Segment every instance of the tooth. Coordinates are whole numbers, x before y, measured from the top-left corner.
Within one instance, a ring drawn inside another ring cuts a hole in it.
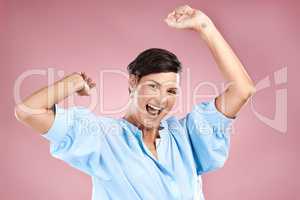
[[[150,105],[149,103],[149,107],[150,106],[154,109],[159,110],[162,109],[153,105]]]

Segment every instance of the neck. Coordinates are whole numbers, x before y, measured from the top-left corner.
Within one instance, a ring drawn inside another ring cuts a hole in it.
[[[141,130],[143,134],[143,140],[147,143],[155,144],[155,140],[156,138],[160,138],[159,133],[159,129],[158,127],[154,127],[152,128],[146,127],[142,124],[136,119],[135,115],[129,112],[127,112],[123,118],[129,122],[133,124]]]

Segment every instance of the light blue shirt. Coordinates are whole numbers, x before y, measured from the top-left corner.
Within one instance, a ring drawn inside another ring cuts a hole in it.
[[[92,200],[151,200],[155,199],[174,200],[203,200],[201,185],[201,174],[222,167],[228,157],[230,125],[234,118],[228,118],[215,108],[215,99],[210,100],[195,105],[190,113],[180,120],[173,116],[161,121],[163,129],[159,131],[160,138],[157,142],[157,150],[158,158],[157,160],[143,142],[142,133],[136,126],[122,118],[118,119],[114,118],[97,116],[85,108],[75,106],[68,109],[64,109],[55,104],[56,115],[52,127],[42,136],[50,140],[50,151],[51,155],[86,173],[92,177],[93,187]]]

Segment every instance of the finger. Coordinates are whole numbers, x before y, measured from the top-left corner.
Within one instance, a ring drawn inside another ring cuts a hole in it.
[[[176,8],[175,11],[176,13],[181,14],[185,13],[186,7],[187,6],[180,6]]]
[[[87,77],[85,73],[83,72],[81,72],[81,74],[84,80],[86,81]]]
[[[175,11],[174,11],[170,13],[169,13],[167,17],[167,18],[175,15]]]
[[[91,79],[90,78],[87,82],[88,85],[91,86],[91,84],[96,83]]]
[[[183,15],[180,13],[176,13],[175,12],[174,17],[176,20]]]
[[[176,24],[175,20],[167,19],[165,19],[165,21],[168,25],[172,27],[173,26],[175,26],[175,22]]]
[[[192,14],[194,9],[187,5],[183,5],[185,6],[181,6],[177,8],[176,12],[182,14]]]
[[[189,5],[185,5],[184,7],[183,5],[183,11],[186,13],[191,13],[189,12],[193,11],[193,7],[192,9]]]
[[[176,21],[175,15],[175,11],[174,13],[169,14],[167,18],[164,20],[172,21]]]
[[[91,78],[87,78],[87,81],[88,83],[93,81],[92,80]]]
[[[195,12],[195,10],[191,8],[189,10],[188,8],[186,12],[190,15],[192,16]]]
[[[179,22],[186,18],[190,17],[186,15],[182,15],[178,18],[177,19],[176,21]]]
[[[194,9],[189,6],[190,5],[185,5],[185,11],[188,12],[192,11]]]
[[[182,6],[178,6],[180,7],[175,8],[175,13],[181,13],[183,9]]]
[[[90,86],[90,88],[94,88],[96,85],[96,83],[91,83]]]

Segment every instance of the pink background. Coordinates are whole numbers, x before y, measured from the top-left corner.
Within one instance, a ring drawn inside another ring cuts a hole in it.
[[[201,10],[210,16],[242,61],[255,83],[269,75],[272,82],[271,87],[256,93],[254,100],[254,108],[261,114],[272,119],[275,112],[275,90],[288,88],[288,117],[287,132],[283,133],[268,126],[256,117],[249,104],[242,109],[234,125],[230,158],[223,169],[204,176],[204,192],[208,200],[226,199],[230,200],[265,199],[279,200],[286,199],[292,200],[300,198],[296,190],[300,188],[299,177],[299,119],[296,114],[299,110],[299,94],[296,87],[298,75],[300,34],[299,21],[300,5],[298,1],[203,1],[120,1],[112,0],[108,1],[84,0],[71,1],[63,0],[40,1],[36,0],[1,0],[0,5],[0,18],[1,28],[0,35],[1,97],[0,174],[0,199],[7,200],[28,199],[32,200],[49,199],[71,199],[75,200],[90,199],[92,186],[88,176],[49,156],[49,143],[29,128],[16,121],[13,110],[15,103],[13,92],[15,81],[26,70],[54,68],[69,73],[75,71],[85,71],[99,83],[99,73],[104,69],[117,69],[125,71],[127,64],[142,50],[152,47],[166,48],[174,52],[182,62],[185,68],[191,70],[191,80],[186,77],[187,71],[183,71],[183,87],[190,80],[192,88],[201,81],[211,81],[219,85],[224,81],[207,47],[196,33],[169,28],[162,20],[176,6],[186,4]],[[110,74],[106,76],[102,88],[105,95],[101,103],[107,110],[120,107],[127,102],[127,83],[125,77]],[[47,83],[47,77],[38,75],[27,78],[22,85],[20,94],[24,97]],[[275,86],[273,72],[287,66],[289,82]],[[79,104],[86,104],[90,99],[86,97],[75,101]],[[183,90],[184,102],[189,103],[186,98],[190,91]],[[189,108],[184,109],[177,115],[183,115]],[[101,114],[98,105],[94,112]],[[121,116],[120,112],[112,116]]]

